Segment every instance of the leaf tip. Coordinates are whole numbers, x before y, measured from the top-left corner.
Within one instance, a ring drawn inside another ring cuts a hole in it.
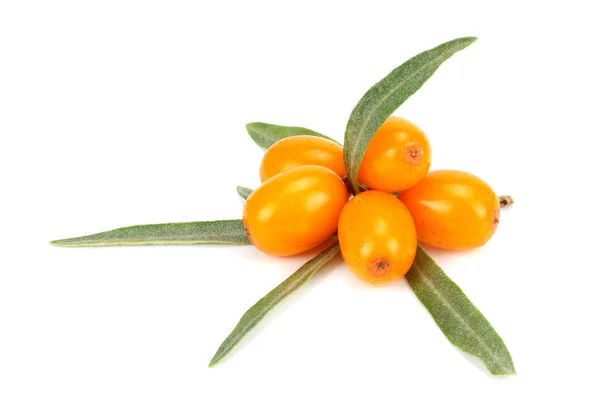
[[[219,362],[222,359],[217,355],[215,355],[211,360],[208,365],[208,368],[212,368],[216,366]]]
[[[62,239],[50,241],[50,245],[58,247],[68,247],[85,246],[80,243],[77,238],[69,238],[65,239]]]
[[[507,371],[497,372],[491,373],[495,376],[500,377],[509,377],[516,376],[517,374],[514,368],[511,368],[511,369]]]
[[[263,126],[263,123],[259,122],[250,122],[245,125],[246,131],[253,141],[261,147],[263,147],[259,141],[260,135],[260,129],[262,124]]]
[[[509,352],[507,348],[506,351],[505,362],[499,367],[502,369],[496,372],[493,372],[493,375],[498,376],[508,377],[509,376],[516,376],[517,374],[512,357]],[[502,343],[506,349],[506,347],[503,341]]]
[[[460,39],[463,43],[465,45],[461,48],[465,49],[464,48],[468,47],[474,43],[478,40],[478,37],[472,36],[468,36]]]
[[[239,196],[245,200],[253,193],[253,190],[246,187],[238,186],[237,185],[236,190]]]
[[[250,122],[245,125],[245,127],[248,133],[250,133],[254,131],[256,127],[261,123],[259,122]]]
[[[507,376],[516,376],[517,374],[517,373],[513,364],[512,359],[510,361],[510,367],[503,373],[500,375]]]
[[[453,40],[449,41],[449,43],[457,43],[455,42],[467,43],[467,45],[469,45],[477,41],[478,39],[478,37],[472,36],[466,36],[464,37],[460,37]]]

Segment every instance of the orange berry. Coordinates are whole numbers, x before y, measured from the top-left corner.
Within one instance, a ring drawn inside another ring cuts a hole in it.
[[[478,247],[485,244],[493,235],[499,222],[500,206],[496,195],[489,185],[474,175],[465,172],[450,170],[431,171],[415,186],[401,193],[398,198],[405,204],[410,211],[415,222],[419,242],[434,247],[455,250],[466,250]]]
[[[390,116],[373,136],[366,150],[358,172],[358,181],[371,189],[392,192],[398,192],[406,189],[414,185],[425,176],[429,169],[431,162],[431,148],[428,140],[424,133],[414,124],[403,118]]]
[[[309,250],[324,242],[336,232],[340,212],[348,199],[348,193],[344,182],[332,171],[322,166],[310,165],[296,168],[279,174],[271,178],[255,190],[248,198],[245,204],[243,214],[243,222],[250,240],[257,249],[269,254],[279,256],[289,256]]]
[[[260,173],[261,181],[263,182],[277,174],[304,165],[318,165],[329,168],[341,177],[345,177],[346,173],[343,158],[343,147],[335,142],[320,137],[312,136],[291,136],[283,139],[275,143],[267,150],[263,158],[260,168]]]
[[[417,245],[415,226],[412,218],[407,208],[391,194],[377,191],[366,191],[355,196],[343,207],[338,226],[338,234],[342,255],[349,269],[361,280],[374,284],[387,284],[404,276],[411,266],[415,257]]]

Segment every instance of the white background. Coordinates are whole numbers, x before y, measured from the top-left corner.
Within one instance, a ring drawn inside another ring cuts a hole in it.
[[[0,6],[0,407],[18,407],[425,406],[539,406],[549,402],[573,406],[598,406],[598,315],[598,187],[599,29],[593,1],[428,2],[424,1],[357,2],[171,1],[5,1]],[[382,289],[358,282],[338,260],[278,307],[219,367],[207,369],[208,361],[244,311],[308,258],[272,259],[249,247],[190,246],[162,247],[55,248],[48,241],[142,223],[241,218],[242,201],[235,194],[235,185],[257,186],[261,152],[248,137],[243,126],[252,121],[305,126],[342,140],[347,116],[365,91],[397,65],[419,52],[459,36],[476,35],[480,40],[445,63],[428,83],[397,112],[424,128],[433,146],[433,167],[471,171],[488,181],[499,194],[511,193],[518,203],[504,213],[497,234],[484,248],[466,253],[431,253],[502,335],[513,356],[518,376],[495,379],[476,361],[451,346],[402,280]]]

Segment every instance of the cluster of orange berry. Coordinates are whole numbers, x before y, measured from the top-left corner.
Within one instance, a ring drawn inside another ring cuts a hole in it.
[[[499,221],[499,201],[493,190],[482,180],[468,173],[450,170],[430,171],[431,149],[427,137],[417,126],[405,119],[392,116],[377,130],[369,144],[359,169],[358,180],[364,191],[354,196],[350,194],[344,181],[346,177],[342,146],[330,140],[314,136],[295,136],[283,139],[272,145],[265,154],[260,169],[261,185],[248,198],[244,208],[243,222],[252,244],[265,253],[277,256],[290,256],[315,248],[329,239],[337,232],[343,258],[351,271],[360,279],[373,284],[387,284],[404,276],[414,261],[418,242],[429,246],[453,250],[465,250],[484,245],[494,233]]]

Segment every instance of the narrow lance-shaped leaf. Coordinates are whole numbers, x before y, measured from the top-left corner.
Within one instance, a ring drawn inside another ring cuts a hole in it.
[[[305,135],[321,137],[335,142],[339,144],[340,143],[331,138],[315,131],[302,127],[283,126],[259,122],[253,122],[246,125],[247,131],[256,144],[261,147],[267,149],[279,140],[292,136]]]
[[[336,242],[306,263],[274,289],[267,294],[249,309],[242,317],[233,330],[220,346],[209,364],[209,367],[214,366],[226,356],[243,338],[248,333],[265,317],[267,313],[286,297],[306,283],[315,273],[336,256],[339,251],[339,244]]]
[[[352,112],[347,124],[344,143],[344,160],[350,185],[354,193],[359,193],[358,176],[358,170],[366,149],[374,134],[389,116],[427,81],[442,63],[458,51],[463,49],[475,41],[476,37],[465,37],[450,41],[417,55],[396,68],[388,75],[366,92]]]
[[[481,359],[489,371],[495,375],[515,375],[515,370],[511,356],[502,339],[478,309],[474,306],[463,292],[443,271],[425,251],[419,245],[413,266],[405,276],[414,293],[430,313],[438,326],[451,343],[462,350]]]
[[[179,244],[238,244],[243,245],[250,244],[242,220],[224,220],[220,221],[212,221],[190,222],[143,225],[132,226],[80,237],[51,241],[52,245],[69,247],[90,246],[125,245]]]

